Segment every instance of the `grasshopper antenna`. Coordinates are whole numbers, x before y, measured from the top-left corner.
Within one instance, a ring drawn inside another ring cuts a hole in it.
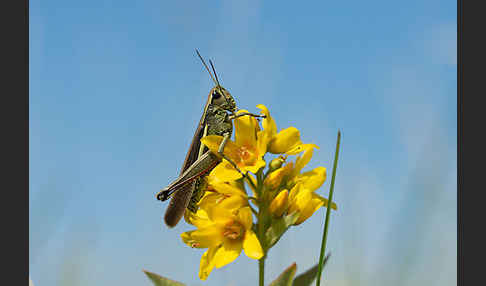
[[[195,49],[196,52],[203,64],[206,69],[210,75],[212,79],[215,84],[219,85],[219,82],[216,80],[215,79],[209,69],[207,65],[197,49]],[[217,77],[216,78],[217,80]]]
[[[209,60],[211,66],[215,77],[216,79],[217,85],[220,86],[216,71],[215,70],[214,66],[211,60]]]
[[[215,76],[217,85],[221,94],[225,99],[227,103],[228,101],[228,100],[223,91],[218,79],[217,74],[215,70],[214,66],[211,60],[209,60],[211,66],[213,71],[214,75]]]

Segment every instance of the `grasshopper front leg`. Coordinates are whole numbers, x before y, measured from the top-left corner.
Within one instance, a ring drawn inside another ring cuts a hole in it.
[[[218,149],[218,154],[228,161],[241,175],[248,178],[247,173],[243,173],[231,159],[227,157],[224,153],[224,149],[227,143],[231,136],[231,133],[226,133],[223,135],[223,139]]]
[[[245,116],[249,115],[248,116],[256,117],[257,119],[260,118],[266,118],[266,115],[259,115],[248,112],[244,112],[239,114],[234,114],[230,115],[229,119],[231,120],[235,119],[239,117]]]
[[[224,153],[224,149],[227,143],[231,136],[231,132],[227,132],[223,134],[223,139],[218,149],[218,154],[229,162],[240,174],[248,179],[249,179],[247,173],[243,173],[231,159],[227,157]],[[244,113],[236,114],[232,114],[229,116],[229,120],[233,120],[239,117],[246,116],[250,116],[258,118],[266,118],[266,115],[259,115],[248,112],[242,112]]]

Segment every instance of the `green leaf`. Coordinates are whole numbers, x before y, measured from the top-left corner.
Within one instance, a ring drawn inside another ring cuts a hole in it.
[[[303,273],[297,276],[293,282],[292,286],[310,286],[315,279],[317,274],[319,264],[317,264],[311,268]],[[330,254],[328,254],[325,258],[323,262],[323,266],[321,267],[324,267],[326,263],[330,256]]]
[[[294,261],[294,263],[282,272],[269,286],[291,286],[293,278],[296,272],[296,264]]]
[[[326,211],[324,227],[321,245],[321,249],[319,259],[319,268],[317,276],[316,286],[320,286],[323,262],[324,262],[324,254],[325,254],[327,238],[329,226],[330,212],[331,208],[326,208]],[[331,182],[329,194],[329,202],[332,202],[334,188],[335,178],[339,154],[341,133],[339,129],[336,144],[336,148],[333,167]]]
[[[166,278],[154,273],[144,270],[143,271],[153,283],[156,286],[185,286],[185,284]]]
[[[266,240],[266,244],[269,248],[273,246],[280,238],[285,232],[288,228],[296,222],[300,215],[300,213],[296,212],[293,213],[276,220],[272,222],[272,224],[268,229],[265,235]]]

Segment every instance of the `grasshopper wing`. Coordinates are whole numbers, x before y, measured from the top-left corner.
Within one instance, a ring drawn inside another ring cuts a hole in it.
[[[164,219],[166,225],[170,227],[174,227],[179,221],[182,217],[190,201],[191,196],[192,196],[195,184],[194,179],[181,187],[182,188],[173,195],[165,214]]]
[[[201,142],[200,139],[204,136],[205,128],[205,123],[206,115],[208,107],[211,102],[212,98],[212,94],[210,93],[206,102],[202,116],[199,122],[192,140],[187,154],[186,155],[180,174],[181,175],[198,159],[199,155],[199,150],[201,146]]]

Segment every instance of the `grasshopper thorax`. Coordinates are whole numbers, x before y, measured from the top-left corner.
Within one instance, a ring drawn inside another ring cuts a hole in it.
[[[219,107],[225,110],[229,111],[233,113],[236,109],[236,105],[235,101],[231,95],[226,89],[221,86],[216,85],[218,86],[213,87],[210,92],[211,100],[211,104]]]

